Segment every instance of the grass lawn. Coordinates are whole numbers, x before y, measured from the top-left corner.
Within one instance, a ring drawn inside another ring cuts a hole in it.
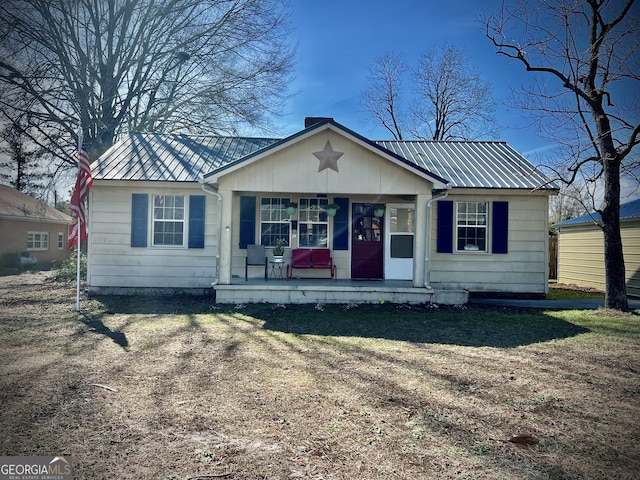
[[[0,455],[71,455],[78,479],[376,479],[637,479],[640,463],[640,315],[598,311],[543,312],[496,307],[451,308],[405,307],[389,304],[375,305],[279,306],[255,304],[217,308],[206,298],[102,297],[83,301],[81,314],[74,311],[75,286],[47,280],[46,273],[20,275],[0,284]]]

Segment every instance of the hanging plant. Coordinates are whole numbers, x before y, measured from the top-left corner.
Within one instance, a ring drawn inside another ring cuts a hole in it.
[[[340,207],[339,205],[334,203],[329,203],[331,204],[323,205],[322,208],[327,211],[327,215],[332,217],[336,215],[337,211]]]
[[[296,212],[298,205],[296,202],[288,202],[285,206],[286,210],[289,215],[294,215]]]

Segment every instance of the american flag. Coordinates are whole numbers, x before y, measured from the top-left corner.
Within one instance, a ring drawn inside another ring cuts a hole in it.
[[[73,221],[69,234],[67,247],[71,248],[77,245],[78,236],[81,242],[87,239],[85,214],[84,207],[84,201],[93,182],[91,174],[91,169],[85,141],[81,140],[78,151],[79,169],[74,190],[70,202],[70,208],[72,212]]]

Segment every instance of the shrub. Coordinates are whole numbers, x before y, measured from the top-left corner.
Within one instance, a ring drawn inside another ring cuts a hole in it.
[[[61,262],[60,264],[55,266],[54,271],[54,278],[58,280],[67,280],[69,281],[77,279],[77,250],[74,249],[70,258]],[[81,251],[80,260],[80,272],[82,280],[86,280],[87,262],[86,254]]]
[[[11,269],[20,268],[21,264],[20,259],[20,253],[6,253],[0,256],[0,269]]]

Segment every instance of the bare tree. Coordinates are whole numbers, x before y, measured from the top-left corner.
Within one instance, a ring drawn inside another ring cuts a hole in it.
[[[621,175],[638,169],[638,158],[634,150],[639,143],[640,127],[638,116],[640,105],[638,98],[640,71],[638,47],[639,21],[630,11],[635,1],[589,0],[579,2],[571,0],[539,0],[535,6],[528,1],[509,9],[504,8],[486,20],[486,34],[496,47],[499,54],[519,62],[540,81],[534,87],[523,92],[521,108],[534,114],[542,133],[564,146],[564,162],[550,166],[558,179],[570,184],[581,177],[589,182],[603,181],[604,200],[598,210],[604,235],[604,250],[606,293],[606,308],[628,309],[625,280],[625,268],[619,221]]]
[[[369,114],[397,140],[402,140],[406,132],[419,139],[438,140],[465,140],[492,137],[495,133],[494,102],[490,87],[470,64],[465,52],[452,46],[446,44],[425,50],[415,67],[409,68],[403,56],[397,53],[388,53],[378,59],[369,69],[369,83],[362,95],[363,110]],[[408,97],[403,97],[403,83],[409,79],[413,87]]]
[[[29,139],[24,119],[17,119],[16,122],[6,124],[0,131],[0,180],[18,190],[36,198],[42,198],[46,193],[45,191],[51,181],[52,175],[44,166],[40,165],[39,159],[42,153]]]
[[[402,78],[407,70],[406,61],[402,55],[394,52],[389,52],[377,59],[374,64],[369,67],[368,84],[362,95],[362,105],[364,111],[376,119],[377,123],[387,129],[393,136],[394,140],[403,140],[402,130],[406,119],[401,107]]]
[[[60,161],[73,163],[76,129],[81,123],[91,158],[95,158],[111,146],[119,133],[135,130],[174,132],[216,132],[235,131],[247,125],[265,126],[265,114],[277,113],[285,94],[294,54],[286,39],[290,31],[287,6],[283,0],[82,0],[4,0],[0,5],[0,108],[8,113],[9,121],[28,114],[33,141],[46,148]],[[22,109],[23,102],[14,102],[20,96],[31,98],[28,109]]]
[[[429,139],[438,141],[447,140],[469,140],[495,136],[495,103],[493,99],[490,85],[482,80],[476,69],[470,65],[466,52],[446,43],[444,46],[429,49],[424,52],[412,72],[416,98],[412,109],[413,117],[413,135],[417,138]]]
[[[571,185],[562,187],[558,195],[549,197],[549,220],[550,228],[555,230],[554,224],[566,220],[586,214],[593,210],[591,203],[592,197],[589,192],[574,185]]]

